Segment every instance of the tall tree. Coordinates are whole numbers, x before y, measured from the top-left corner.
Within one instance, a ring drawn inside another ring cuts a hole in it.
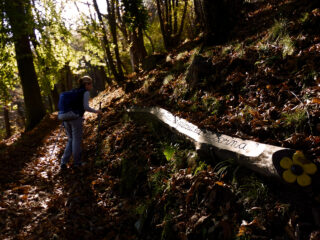
[[[243,1],[241,0],[214,0],[216,1],[208,0],[194,0],[194,5],[195,9],[196,19],[200,26],[199,26],[204,33],[204,36],[206,45],[214,44],[218,44],[223,42],[227,39],[231,29],[236,21],[236,19],[239,15],[241,6]]]
[[[30,130],[38,124],[45,114],[45,109],[41,97],[40,88],[37,80],[29,38],[32,33],[33,28],[32,25],[32,20],[29,9],[30,9],[30,2],[25,0],[5,0],[4,7],[11,29],[15,50],[18,69],[24,97],[26,112],[26,130]]]
[[[180,25],[179,23],[178,14],[181,3],[181,1],[177,0],[156,0],[158,15],[160,23],[160,26],[164,42],[164,45],[167,50],[171,50],[176,47],[180,43],[181,39],[181,35],[183,31],[186,13],[187,11],[188,0],[183,0],[184,5],[183,6],[182,15],[180,19]]]
[[[148,17],[146,9],[143,4],[142,0],[131,1],[129,0],[123,0],[124,12],[124,21],[129,27],[130,55],[131,63],[133,71],[138,71],[139,65],[146,56],[147,54],[144,44],[143,34],[143,30],[145,30],[147,26],[147,21]]]
[[[117,35],[116,16],[115,11],[116,5],[115,7],[116,1],[114,0],[106,0],[108,12],[108,14],[107,16],[111,34],[114,46],[114,50],[116,59],[116,61],[118,72],[121,78],[123,78],[122,63],[120,57],[118,42]]]
[[[107,63],[110,67],[113,75],[114,75],[116,82],[121,84],[123,81],[123,75],[120,74],[122,73],[119,73],[114,63],[110,48],[110,42],[108,38],[107,30],[103,20],[102,15],[99,8],[96,0],[93,0],[94,7],[98,17],[99,21],[101,25],[103,36],[102,36],[104,48],[105,51],[107,56]]]

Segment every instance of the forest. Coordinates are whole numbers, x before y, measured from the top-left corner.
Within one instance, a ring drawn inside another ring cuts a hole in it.
[[[58,0],[0,0],[1,11],[0,44],[0,239],[94,239],[115,240],[138,239],[181,240],[206,239],[237,240],[262,239],[315,240],[320,239],[320,48],[320,2],[314,0]],[[68,137],[62,123],[58,118],[60,93],[75,89],[81,76],[90,76],[92,80],[90,107],[101,110],[101,114],[86,112],[83,117],[82,149],[81,156],[85,166],[74,168],[71,161],[63,172],[60,165]]]

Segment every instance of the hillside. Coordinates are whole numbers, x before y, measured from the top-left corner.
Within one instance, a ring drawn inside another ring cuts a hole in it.
[[[320,54],[320,7],[313,3],[286,0],[250,3],[246,5],[248,13],[234,30],[232,39],[225,44],[216,46],[201,46],[201,38],[187,41],[176,50],[164,56],[149,58],[149,69],[129,76],[124,87],[110,87],[92,100],[91,105],[97,108],[101,101],[104,113],[100,121],[92,114],[85,114],[84,131],[83,158],[87,165],[79,173],[70,168],[63,176],[59,171],[59,160],[62,155],[66,140],[64,132],[60,133],[56,113],[48,116],[32,131],[1,143],[0,178],[1,187],[0,216],[0,239],[199,239],[320,239],[320,194],[301,188],[292,188],[285,184],[274,182],[236,164],[233,159],[222,162],[197,158],[194,148],[189,142],[151,124],[140,124],[128,117],[125,110],[133,106],[160,106],[204,129],[258,142],[300,150],[313,162],[320,164],[319,108],[320,100],[320,67],[318,63]]]

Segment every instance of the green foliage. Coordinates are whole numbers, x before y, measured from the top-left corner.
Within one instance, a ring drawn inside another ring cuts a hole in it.
[[[284,126],[289,128],[290,130],[293,126],[295,130],[296,131],[302,131],[308,118],[307,115],[306,110],[297,108],[294,112],[290,113],[283,113],[282,115],[284,123]]]
[[[168,161],[172,160],[175,152],[176,150],[176,148],[174,146],[170,145],[165,145],[164,148],[163,153],[165,156],[167,160]]]
[[[238,163],[233,159],[228,159],[224,161],[221,161],[215,165],[214,170],[217,175],[220,179],[225,178],[231,178],[232,180],[232,184],[237,184],[237,180],[236,175],[240,167]]]
[[[14,48],[12,44],[8,43],[2,43],[0,46],[0,100],[5,104],[9,103],[12,97],[11,93],[10,95],[10,90],[13,90],[17,82],[17,67],[15,59]]]
[[[219,100],[211,95],[206,93],[206,94],[201,97],[202,103],[205,108],[206,111],[211,112],[211,114],[216,115],[222,111],[223,107],[223,102]]]
[[[274,25],[273,25],[269,31],[269,40],[276,43],[281,47],[282,47],[282,54],[284,58],[288,55],[292,55],[294,53],[295,49],[294,43],[290,36],[288,32],[288,24],[287,20],[283,19],[279,20],[276,20]]]
[[[124,12],[124,18],[125,20],[132,29],[138,28],[138,27],[142,29],[146,29],[147,25],[148,15],[148,13],[144,5],[142,0],[137,0],[133,1],[127,0],[122,0],[123,6],[125,11]]]
[[[10,41],[10,37],[7,32],[8,30],[5,21],[1,21],[0,28],[0,100],[3,104],[7,104],[11,101],[12,95],[10,94],[10,90],[13,90],[15,85],[17,84],[17,71],[18,73],[17,64],[15,58],[14,44]]]
[[[310,18],[310,14],[307,12],[303,12],[305,13],[302,13],[300,18],[299,21],[302,25],[303,24],[307,22]]]
[[[38,35],[39,38],[37,47],[35,50],[36,52],[35,65],[40,86],[44,94],[48,95],[53,88],[54,84],[59,80],[58,73],[73,60],[76,55],[75,52],[71,46],[71,35],[64,25],[63,21],[56,9],[56,7],[52,1],[48,1],[44,2],[39,2],[44,11],[35,10],[37,18],[36,25],[39,34]]]
[[[272,41],[276,41],[286,35],[287,35],[287,31],[288,23],[285,19],[280,19],[282,20],[276,20],[274,24],[269,31],[269,40]]]
[[[253,174],[250,175],[243,178],[242,177],[242,182],[239,187],[238,189],[238,193],[244,204],[249,206],[257,204],[264,201],[268,198],[268,191],[269,191],[266,185],[259,179]]]
[[[149,186],[150,187],[152,192],[152,196],[155,197],[162,193],[166,186],[165,181],[168,177],[166,172],[160,169],[160,170],[156,172],[149,176],[148,180]]]
[[[198,175],[201,171],[206,170],[208,166],[204,161],[200,161],[197,165],[198,166],[194,169],[193,173],[194,175]]]
[[[37,73],[40,83],[41,88],[45,94],[49,94],[53,87],[60,79],[59,75],[63,72],[64,68],[74,74],[80,74],[87,70],[87,65],[96,66],[105,66],[103,49],[101,48],[100,41],[98,37],[100,30],[95,22],[89,23],[82,15],[78,32],[72,32],[66,28],[60,12],[59,11],[53,0],[48,1],[40,2],[39,3],[43,11],[35,10],[37,18],[36,24],[39,34],[39,43],[36,49],[37,56],[35,60]]]

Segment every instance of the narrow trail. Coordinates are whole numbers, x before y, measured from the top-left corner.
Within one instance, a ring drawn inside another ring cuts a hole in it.
[[[107,205],[99,206],[99,200],[93,190],[92,183],[96,177],[97,170],[88,166],[77,172],[69,168],[66,173],[61,174],[59,167],[60,159],[63,153],[67,138],[60,125],[54,127],[38,146],[36,141],[30,144],[25,151],[31,151],[32,155],[25,163],[15,170],[10,179],[13,179],[7,183],[1,185],[0,206],[0,239],[98,239],[102,236],[112,239],[115,236],[113,216],[109,214],[118,202],[111,190],[105,189],[106,194],[110,194],[110,200]],[[116,91],[109,95],[98,96],[92,104],[94,106],[99,101],[103,100],[105,106],[123,94]],[[84,131],[95,135],[96,132],[92,128],[95,120],[95,116],[89,114],[86,118],[84,124]],[[7,160],[8,164],[16,159]],[[20,157],[23,158],[23,153],[20,153]],[[84,155],[86,155],[84,148]]]

